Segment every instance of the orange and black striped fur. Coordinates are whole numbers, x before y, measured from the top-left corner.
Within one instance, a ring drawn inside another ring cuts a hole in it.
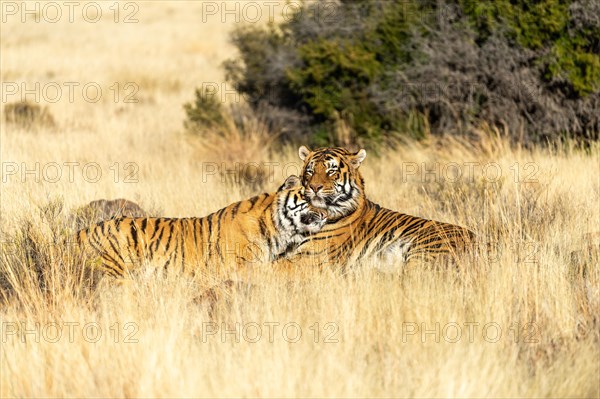
[[[310,206],[304,195],[304,190],[297,176],[290,176],[276,193],[259,195],[230,205],[203,218],[118,218],[99,223],[77,233],[76,240],[93,259],[99,268],[119,278],[144,263],[155,267],[195,274],[199,272],[216,275],[220,272],[226,272],[256,263],[268,262],[289,252],[322,227],[326,221],[326,211]]]
[[[304,163],[302,173],[302,181],[312,205],[328,211],[328,222],[322,229],[297,249],[296,255],[313,264],[340,264],[344,266],[367,259],[376,259],[376,264],[386,271],[395,270],[404,263],[417,257],[431,260],[442,254],[456,254],[466,250],[473,243],[475,236],[473,232],[460,226],[426,219],[397,212],[384,208],[366,198],[363,179],[358,168],[367,155],[364,149],[354,154],[343,148],[323,148],[312,151],[303,146],[298,152]]]

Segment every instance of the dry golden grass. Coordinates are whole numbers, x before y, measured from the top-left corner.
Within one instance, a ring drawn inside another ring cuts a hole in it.
[[[362,167],[369,197],[384,206],[408,213],[469,226],[491,245],[491,254],[460,274],[413,265],[397,276],[380,275],[367,265],[344,278],[329,272],[291,285],[262,268],[257,289],[237,291],[218,303],[211,319],[205,305],[193,300],[205,286],[184,276],[137,276],[128,284],[99,283],[91,287],[83,278],[76,253],[60,242],[69,233],[68,214],[93,199],[127,198],[167,216],[201,216],[261,190],[273,191],[288,175],[300,171],[295,148],[261,147],[261,134],[233,131],[227,140],[191,138],[182,133],[183,103],[192,99],[194,88],[202,82],[223,80],[218,62],[233,52],[225,40],[230,25],[214,19],[198,24],[200,3],[140,3],[139,24],[115,24],[108,17],[96,24],[22,24],[11,20],[2,26],[2,82],[97,82],[107,90],[99,103],[63,100],[46,105],[58,126],[30,131],[1,119],[2,188],[0,209],[3,250],[0,259],[0,397],[235,397],[240,396],[599,397],[600,349],[600,280],[598,239],[584,234],[600,230],[599,145],[587,151],[512,148],[502,139],[485,138],[473,143],[448,139],[406,144],[368,156]],[[243,169],[253,162],[273,170],[258,186],[239,184],[213,167],[222,160]],[[137,81],[139,104],[116,103],[107,94],[113,82]],[[97,167],[103,172],[97,182],[90,181]],[[75,162],[72,180],[66,162]]]

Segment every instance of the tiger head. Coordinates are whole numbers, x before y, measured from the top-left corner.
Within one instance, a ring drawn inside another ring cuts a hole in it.
[[[315,233],[321,230],[327,220],[327,212],[323,209],[311,205],[305,194],[305,189],[302,185],[299,177],[293,175],[288,177],[279,189],[277,193],[277,212],[278,218],[277,225],[284,230],[290,231],[295,234],[305,235]]]
[[[359,167],[366,156],[366,151],[362,149],[355,153],[339,147],[322,148],[312,151],[303,145],[299,150],[299,156],[304,161],[302,173],[302,183],[306,190],[306,195],[313,206],[327,210],[329,219],[336,220],[349,214],[356,210],[364,197],[364,181],[358,170]]]

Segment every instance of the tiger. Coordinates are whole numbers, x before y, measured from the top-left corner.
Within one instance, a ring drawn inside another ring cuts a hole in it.
[[[326,211],[310,205],[304,194],[305,190],[297,176],[289,176],[275,193],[265,193],[230,205],[205,217],[177,218],[143,217],[139,218],[123,217],[104,221],[77,232],[74,240],[92,260],[94,268],[114,277],[123,277],[145,262],[163,270],[173,270],[193,274],[200,270],[215,276],[220,272],[234,271],[240,268],[282,257],[322,228],[328,219]]]
[[[376,259],[376,267],[385,272],[396,272],[399,266],[416,259],[431,261],[443,254],[455,256],[468,250],[474,241],[475,235],[471,230],[457,225],[436,221],[401,213],[382,207],[366,198],[364,180],[358,169],[366,157],[366,151],[362,149],[354,153],[340,147],[320,148],[313,151],[302,145],[299,149],[299,156],[303,162],[301,178],[308,199],[312,205],[327,211],[327,224],[307,241],[299,246],[294,253],[298,260],[304,259],[321,266],[336,264],[344,270],[349,266],[368,259]]]

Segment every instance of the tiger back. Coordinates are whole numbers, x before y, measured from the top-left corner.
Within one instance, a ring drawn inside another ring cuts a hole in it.
[[[304,191],[297,176],[290,176],[276,193],[266,193],[232,204],[203,218],[119,218],[101,222],[77,233],[76,240],[91,260],[91,265],[115,277],[121,277],[143,266],[194,274],[203,273],[213,275],[225,274],[244,266],[263,263],[279,257],[295,248],[326,223],[326,211],[311,206],[305,198]]]

